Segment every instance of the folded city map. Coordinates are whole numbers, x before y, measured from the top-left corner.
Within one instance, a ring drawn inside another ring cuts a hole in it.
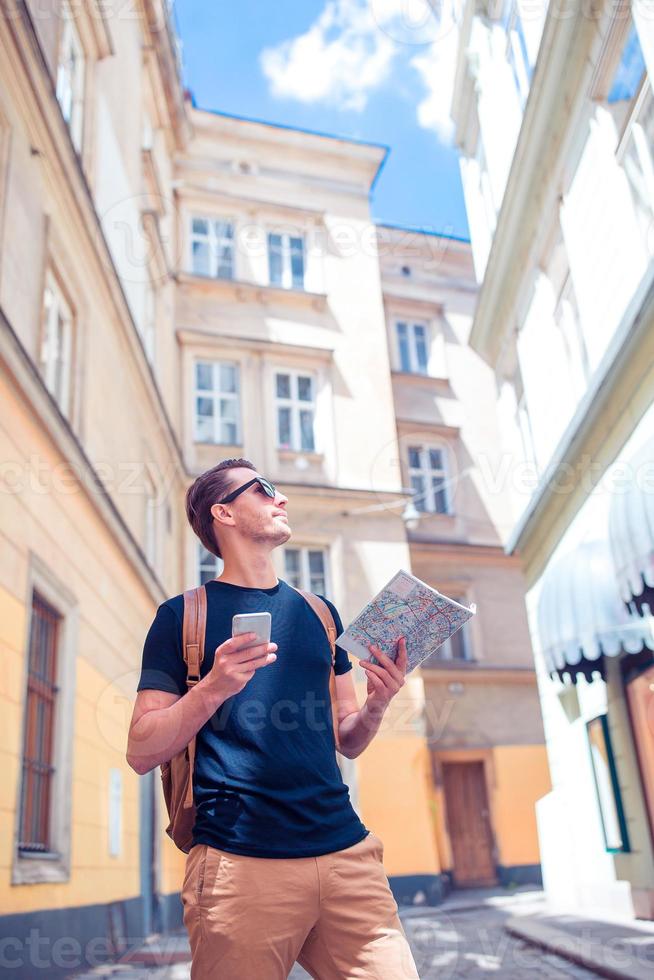
[[[394,660],[396,653],[396,639],[405,635],[408,660],[407,673],[429,657],[476,613],[475,603],[467,607],[444,595],[404,570],[399,570],[336,640],[337,644],[360,659],[370,659],[373,663],[378,662],[368,649],[368,643],[373,643]]]

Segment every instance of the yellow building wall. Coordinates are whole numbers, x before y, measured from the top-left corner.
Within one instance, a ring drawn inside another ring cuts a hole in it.
[[[14,465],[24,484],[20,492],[3,493],[0,575],[0,758],[4,778],[0,782],[0,913],[7,914],[49,908],[69,907],[134,898],[140,894],[139,843],[139,777],[128,766],[125,757],[127,735],[139,672],[142,643],[156,606],[85,492],[66,469],[66,488],[59,493],[51,481],[42,489],[33,473],[33,458],[37,458],[47,481],[65,465],[40,425],[0,377],[0,397],[5,407],[4,420],[11,420],[11,430],[0,424],[0,454]],[[79,611],[75,666],[69,677],[75,688],[71,791],[71,873],[66,882],[11,885],[14,838],[18,819],[29,612],[28,579],[31,552],[35,553],[75,598]],[[109,769],[122,772],[122,835],[120,855],[109,856]],[[171,891],[178,891],[184,855],[167,857],[170,868]]]
[[[491,806],[499,864],[506,866],[530,865],[540,863],[540,859],[535,809],[535,802],[552,790],[545,745],[506,745],[494,747],[492,755],[493,783]]]
[[[357,759],[359,807],[363,823],[384,842],[384,864],[387,875],[438,874],[441,869],[433,822],[433,793],[430,758],[423,732],[416,730],[415,720],[420,717],[424,695],[422,680],[417,676],[409,680],[391,703],[375,738]],[[357,695],[360,705],[366,700],[365,685],[357,684]]]
[[[22,712],[22,685],[24,665],[24,640],[26,621],[24,605],[5,589],[0,586],[0,763],[4,777],[0,781],[0,909],[6,912],[12,908],[8,888],[12,851],[18,777]]]

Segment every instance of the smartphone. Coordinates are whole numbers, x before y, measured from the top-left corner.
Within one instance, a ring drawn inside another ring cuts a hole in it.
[[[253,641],[253,645],[262,642],[270,642],[271,628],[271,612],[257,612],[259,613],[241,614],[237,614],[233,616],[232,623],[232,636],[253,632],[256,633],[257,639]]]

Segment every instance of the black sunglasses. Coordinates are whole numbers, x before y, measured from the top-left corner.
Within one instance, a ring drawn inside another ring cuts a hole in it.
[[[230,502],[236,498],[240,494],[256,483],[258,483],[266,494],[268,496],[274,499],[277,491],[273,484],[264,478],[258,476],[249,481],[217,502],[222,504]]]

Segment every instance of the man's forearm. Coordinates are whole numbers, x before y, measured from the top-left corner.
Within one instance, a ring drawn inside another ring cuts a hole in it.
[[[385,709],[378,706],[371,709],[367,702],[358,711],[351,714],[342,720],[339,726],[339,751],[348,758],[354,758],[363,752],[372,740],[379,729]]]
[[[168,707],[149,710],[135,723],[130,734],[127,756],[128,763],[138,774],[144,774],[172,758],[184,749],[205,723],[218,709],[225,699],[208,676],[201,680],[177,701]]]

